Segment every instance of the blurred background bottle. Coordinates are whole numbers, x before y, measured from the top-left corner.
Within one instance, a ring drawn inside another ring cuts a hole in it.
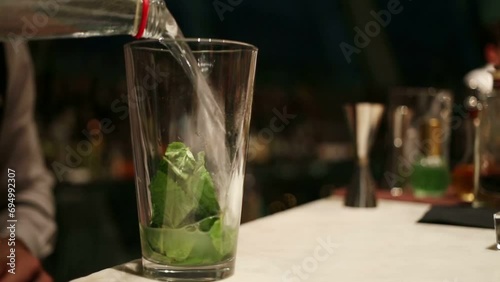
[[[0,5],[0,40],[9,42],[14,45],[21,40],[26,40],[65,37],[80,37],[122,35],[130,35],[140,38],[156,38],[168,33],[175,37],[177,33],[177,26],[173,18],[162,0],[67,0],[63,1],[49,0],[45,1],[31,0],[1,0]]]
[[[497,66],[493,73],[493,91],[488,95],[481,98],[479,110],[479,130],[476,136],[475,149],[475,161],[474,182],[475,197],[474,206],[478,207],[481,206],[500,207],[500,70]]]
[[[390,151],[386,159],[386,171],[383,176],[382,187],[387,188],[392,196],[397,197],[406,195],[411,197],[413,195],[420,198],[431,197],[440,197],[446,192],[450,181],[449,176],[449,159],[451,128],[451,116],[453,109],[453,93],[448,89],[428,88],[399,87],[392,89],[389,99],[388,114],[389,127],[388,142]]]
[[[461,201],[469,203],[473,202],[474,198],[474,147],[476,135],[478,132],[479,119],[478,121],[478,99],[482,94],[477,91],[477,89],[470,89],[474,92],[470,96],[465,99],[465,103],[466,114],[463,118],[462,130],[457,134],[463,143],[463,153],[462,157],[452,170],[452,181],[451,185],[452,193],[460,199]]]
[[[415,197],[421,198],[428,197],[440,197],[444,195],[449,185],[449,176],[448,165],[441,149],[442,144],[444,140],[443,135],[442,124],[440,120],[436,118],[431,118],[422,123],[422,136],[421,134],[423,149],[423,156],[415,162],[413,174],[411,175],[410,180]]]

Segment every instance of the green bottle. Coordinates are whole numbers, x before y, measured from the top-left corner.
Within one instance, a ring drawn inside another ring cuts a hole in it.
[[[450,175],[447,163],[443,157],[441,151],[443,132],[440,120],[436,118],[431,118],[424,123],[422,130],[422,134],[423,140],[422,144],[427,145],[423,149],[423,156],[418,159],[413,165],[413,172],[410,178],[410,182],[413,189],[414,196],[418,198],[435,197],[440,197],[444,195],[450,183]]]

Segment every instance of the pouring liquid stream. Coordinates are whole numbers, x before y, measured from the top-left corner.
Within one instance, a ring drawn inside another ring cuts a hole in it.
[[[198,148],[202,148],[210,160],[210,164],[217,173],[212,175],[216,187],[227,187],[230,183],[231,176],[227,173],[232,170],[226,141],[225,118],[224,110],[217,101],[214,90],[210,86],[202,70],[198,64],[198,61],[184,37],[172,15],[167,10],[162,16],[167,17],[165,29],[161,36],[157,38],[161,44],[167,48],[175,59],[181,65],[192,84],[198,102],[194,110],[195,114],[187,115],[189,128],[184,137],[188,141],[186,145]],[[219,198],[221,207],[225,207],[226,197],[230,195],[222,195]]]

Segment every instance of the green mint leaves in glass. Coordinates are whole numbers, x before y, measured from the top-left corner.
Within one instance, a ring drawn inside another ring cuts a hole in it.
[[[168,263],[174,265],[200,265],[217,263],[231,257],[236,247],[236,230],[221,224],[222,216],[215,192],[214,183],[210,174],[205,167],[205,155],[202,151],[195,157],[188,147],[180,142],[174,142],[169,145],[163,158],[160,162],[158,171],[153,178],[149,187],[152,201],[152,219],[149,226],[141,226],[142,235],[147,239],[143,241],[143,246],[151,260],[160,263]]]

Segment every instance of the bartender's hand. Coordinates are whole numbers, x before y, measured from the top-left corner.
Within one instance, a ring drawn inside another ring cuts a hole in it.
[[[40,260],[33,256],[26,246],[22,242],[18,240],[15,241],[15,246],[8,246],[8,240],[3,237],[0,241],[0,281],[5,282],[53,282],[52,278],[45,272],[41,264]],[[11,248],[15,248],[15,275],[8,272],[10,268],[8,264],[10,262],[7,256],[9,256]]]

